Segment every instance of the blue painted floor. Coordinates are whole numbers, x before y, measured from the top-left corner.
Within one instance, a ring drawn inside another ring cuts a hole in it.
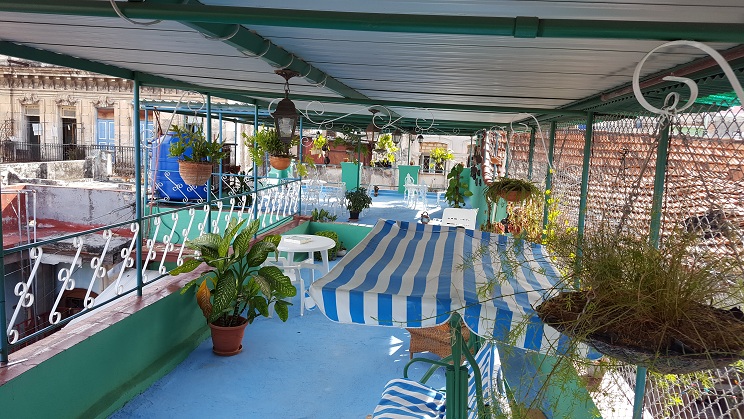
[[[300,316],[298,295],[294,300],[287,323],[283,323],[277,318],[260,318],[247,327],[241,354],[230,357],[218,357],[211,352],[211,339],[207,339],[180,365],[112,415],[113,419],[136,418],[210,418],[363,419],[374,410],[384,385],[391,379],[401,377],[408,358],[409,334],[402,328],[338,324],[329,320],[317,309]],[[402,195],[382,190],[380,196],[373,198],[373,207],[362,214],[359,224],[373,224],[380,218],[415,221],[424,208],[410,209],[404,207]],[[435,206],[436,198],[433,194],[429,201],[428,213],[433,217],[441,217],[441,208]],[[441,370],[428,381],[434,387],[444,387],[444,376]],[[412,376],[418,378],[423,373],[421,367],[412,369]],[[436,355],[418,354],[436,359]]]

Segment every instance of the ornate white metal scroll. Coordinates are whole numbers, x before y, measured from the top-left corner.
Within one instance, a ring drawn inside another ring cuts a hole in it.
[[[107,252],[113,235],[111,229],[102,231],[103,238],[107,240],[106,241],[101,253],[100,257],[94,257],[91,259],[90,266],[93,271],[92,277],[85,296],[84,303],[85,309],[90,309],[95,303],[95,298],[91,296],[92,290],[97,280],[105,278],[107,271],[103,264]]]
[[[179,213],[175,212],[171,214],[171,218],[173,223],[171,229],[170,234],[163,237],[163,241],[164,245],[163,253],[160,264],[158,270],[161,275],[167,274],[167,270],[165,266],[166,259],[168,252],[174,250],[174,245],[172,242],[178,220],[178,214]]]
[[[200,232],[200,234],[204,234],[206,230],[207,226],[207,223],[211,209],[212,208],[208,205],[204,205],[203,209],[204,211],[204,218],[203,222],[198,224],[198,228]]]
[[[188,239],[190,231],[192,227],[195,216],[195,208],[190,208],[188,212],[190,216],[189,222],[187,228],[182,231],[182,240],[177,259],[177,266],[181,266],[184,262],[183,257],[183,253],[185,246],[185,244]]]
[[[26,282],[18,282],[14,289],[14,294],[19,297],[19,301],[16,306],[7,328],[8,341],[12,344],[16,342],[19,338],[19,332],[13,328],[19,313],[21,309],[30,307],[34,301],[34,297],[31,291],[31,287],[41,261],[41,256],[43,255],[43,251],[41,247],[36,247],[29,250],[29,254],[30,258],[35,260],[34,265]]]
[[[148,238],[146,244],[148,250],[146,258],[143,262],[142,269],[142,273],[143,283],[147,282],[149,278],[146,272],[147,267],[150,261],[154,261],[157,255],[155,248],[155,241],[157,237],[161,223],[161,217],[153,218],[153,223],[156,227],[154,232],[152,238]]]
[[[678,108],[680,97],[679,93],[675,92],[669,93],[665,99],[663,109],[656,108],[644,99],[640,86],[640,74],[642,66],[653,53],[661,49],[669,47],[682,45],[697,48],[709,54],[720,66],[727,77],[737,95],[740,103],[744,104],[744,91],[736,76],[724,57],[714,49],[700,42],[685,40],[679,40],[666,43],[659,46],[650,51],[636,66],[633,76],[632,84],[634,93],[639,103],[647,110],[653,113],[666,116],[683,111],[693,105],[698,95],[698,88],[696,84],[693,80],[687,78],[672,76],[662,77],[666,81],[674,81],[684,83],[690,90],[690,96],[684,106]]]
[[[122,264],[120,271],[114,286],[118,296],[123,292],[123,286],[121,282],[124,272],[128,269],[134,267],[135,258],[132,257],[132,252],[136,245],[139,231],[139,224],[135,222],[130,224],[130,231],[134,234],[128,248],[124,248],[121,250]]]
[[[220,233],[219,223],[223,208],[223,202],[221,201],[217,201],[216,205],[218,209],[217,215],[212,219],[212,232],[216,234]]]
[[[77,250],[72,262],[69,268],[62,268],[58,273],[58,279],[62,284],[62,285],[49,315],[49,322],[52,324],[57,324],[62,318],[61,313],[57,311],[63,295],[65,291],[69,291],[75,288],[75,281],[72,277],[72,272],[76,266],[82,265],[79,261],[80,256],[83,245],[83,238],[79,236],[74,238],[73,239],[73,245]]]

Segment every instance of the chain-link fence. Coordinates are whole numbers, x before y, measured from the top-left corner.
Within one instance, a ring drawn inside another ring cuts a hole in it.
[[[717,254],[738,257],[743,251],[742,232],[744,225],[744,141],[740,132],[744,124],[744,110],[739,106],[719,104],[695,112],[673,115],[666,124],[662,117],[643,115],[604,115],[597,118],[592,127],[585,223],[588,229],[602,221],[614,226],[623,225],[626,230],[648,233],[651,229],[655,187],[662,193],[657,199],[660,236],[664,238],[675,230],[697,234],[696,248]],[[648,375],[644,404],[646,417],[663,418],[744,418],[744,399],[740,382],[744,365],[735,366],[685,375]],[[586,121],[558,122],[554,142],[551,189],[548,197],[571,227],[578,225],[585,141],[587,130]],[[544,188],[549,168],[550,129],[547,121],[532,135],[528,132],[511,132],[508,138],[507,176],[531,180]],[[595,400],[604,417],[632,417],[632,396],[636,375],[635,366],[625,366],[604,377],[603,387],[624,388],[623,402],[605,411],[600,405],[612,404],[607,398],[608,391],[594,391]],[[660,176],[665,183],[655,185]]]

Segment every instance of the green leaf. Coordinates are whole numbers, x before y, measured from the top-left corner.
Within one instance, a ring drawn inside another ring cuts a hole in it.
[[[218,249],[222,239],[218,234],[210,233],[205,233],[192,240],[187,241],[186,246],[191,249],[198,250],[204,253],[202,249],[204,248],[211,249],[215,251]]]
[[[184,261],[183,265],[177,267],[170,271],[170,275],[174,276],[179,274],[191,272],[201,265],[202,261],[195,259],[188,259]]]
[[[237,281],[232,271],[226,271],[224,276],[218,279],[213,296],[213,307],[209,322],[213,322],[223,313],[231,309],[237,297],[238,291]]]
[[[190,281],[184,285],[180,292],[181,295],[185,294],[190,288],[196,285],[197,281],[197,279],[195,279]]]
[[[253,235],[250,230],[250,226],[244,230],[240,232],[233,243],[233,248],[238,255],[243,255],[247,252],[251,245],[251,240],[253,240]]]
[[[288,318],[288,306],[285,304],[279,304],[279,303],[284,301],[277,301],[274,306],[274,310],[280,319],[284,322],[286,322]]]
[[[262,296],[258,296],[251,299],[253,300],[253,304],[257,311],[262,315],[266,317],[270,316],[269,315],[269,311],[268,304],[267,300],[263,297]]]
[[[270,277],[259,274],[253,278],[255,282],[259,287],[264,297],[269,298],[272,296],[272,288],[271,284],[272,282]]]
[[[297,290],[291,282],[291,279],[287,276],[278,268],[274,266],[268,266],[260,268],[258,275],[269,282],[272,288],[282,297],[291,297],[296,295]]]
[[[227,255],[231,243],[233,238],[241,227],[248,220],[246,219],[238,222],[237,218],[232,217],[224,233],[219,249],[219,255]]]
[[[260,266],[266,259],[269,253],[276,251],[276,245],[269,240],[267,240],[267,237],[253,245],[246,255],[246,259],[248,266],[253,267]]]

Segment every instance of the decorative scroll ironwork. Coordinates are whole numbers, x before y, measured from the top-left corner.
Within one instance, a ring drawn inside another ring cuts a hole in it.
[[[14,325],[22,308],[27,308],[32,306],[34,301],[34,296],[31,290],[31,286],[36,276],[40,264],[43,251],[41,247],[36,247],[29,249],[29,257],[35,261],[29,276],[26,282],[18,282],[14,288],[14,294],[20,298],[11,317],[7,329],[8,341],[12,344],[18,340],[19,336],[19,331],[14,328]]]
[[[75,288],[75,281],[72,277],[72,273],[74,268],[81,265],[80,256],[83,245],[83,241],[82,237],[75,237],[73,240],[73,245],[77,250],[69,268],[63,268],[58,271],[58,280],[63,283],[61,287],[51,311],[49,315],[49,322],[52,324],[57,324],[62,319],[62,315],[58,310],[59,305],[63,295],[66,291],[70,291]]]

